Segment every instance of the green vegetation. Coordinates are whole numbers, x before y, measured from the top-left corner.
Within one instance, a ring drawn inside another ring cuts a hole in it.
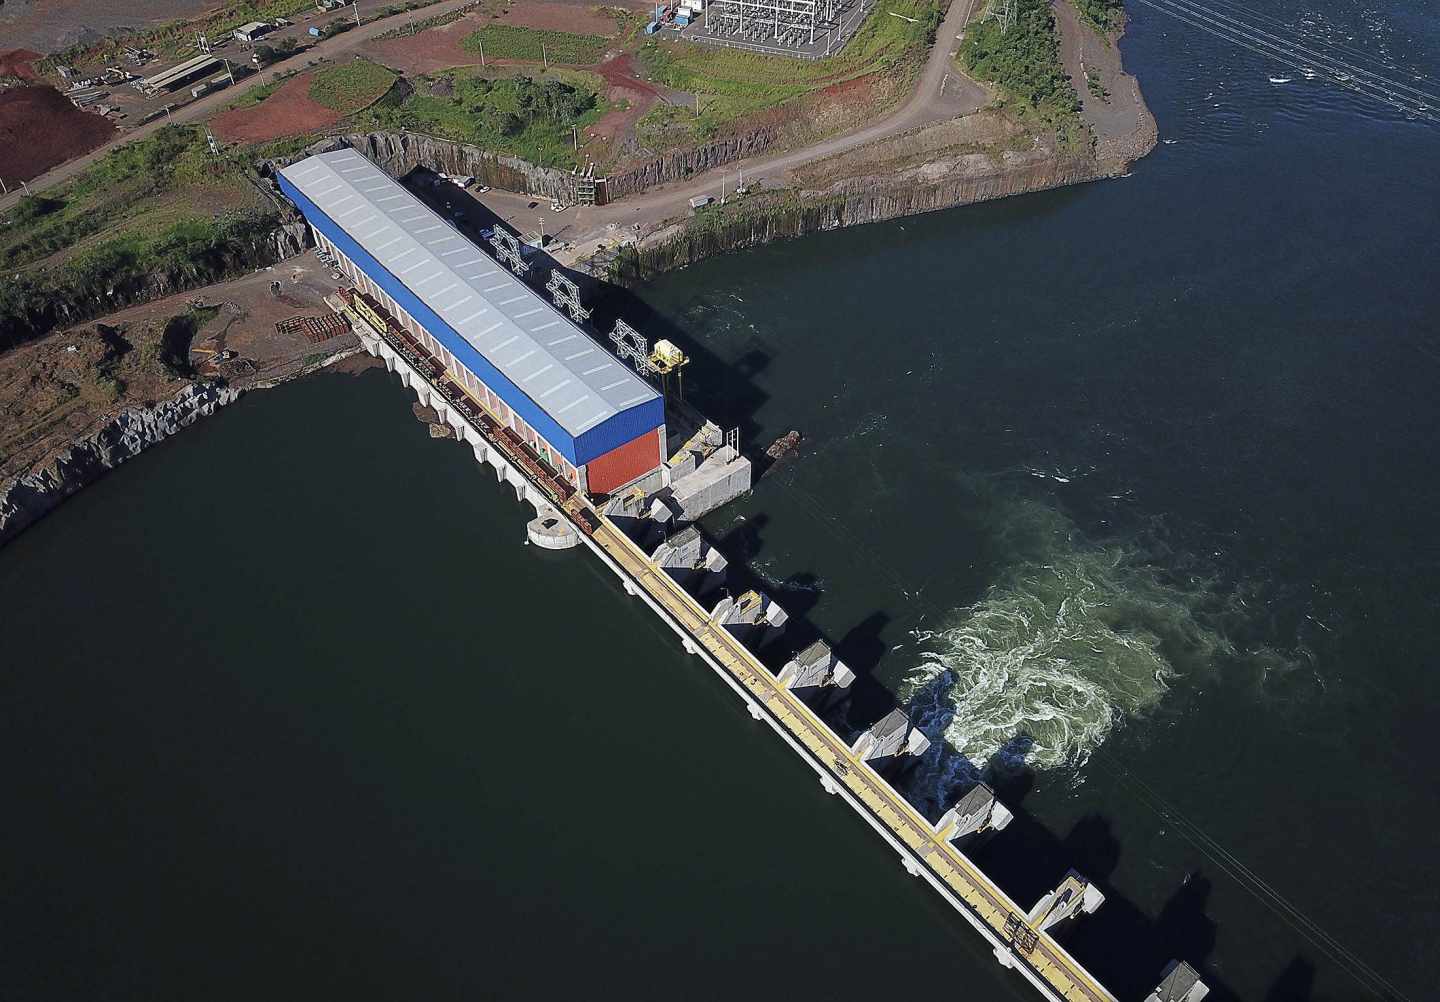
[[[1102,35],[1123,26],[1125,18],[1124,0],[1072,0],[1075,7],[1086,21]]]
[[[1079,100],[1061,64],[1059,42],[1053,13],[1048,0],[1013,0],[1016,17],[1010,29],[1005,32],[996,18],[972,26],[960,50],[960,58],[974,76],[999,84],[1006,96],[1006,104],[1024,118],[1055,130],[1058,139],[1065,144],[1079,141],[1086,130],[1078,115]]]
[[[0,350],[44,332],[57,324],[72,323],[163,293],[219,279],[268,260],[267,238],[276,225],[274,215],[245,177],[244,154],[219,159],[210,153],[202,127],[167,126],[151,136],[119,147],[76,178],[40,197],[23,200],[0,227],[0,266],[13,276],[0,285]]]
[[[461,44],[467,50],[479,52],[482,48],[486,58],[521,60],[576,65],[590,65],[596,63],[612,43],[611,39],[603,36],[575,34],[498,24],[490,24],[465,37]]]
[[[895,0],[871,15],[839,54],[824,60],[808,62],[692,43],[647,41],[638,58],[650,78],[669,87],[700,95],[699,115],[662,104],[651,110],[640,123],[639,135],[651,148],[713,136],[723,127],[744,116],[773,108],[830,86],[876,73],[907,78],[919,70],[943,16],[944,7],[936,0]],[[886,16],[890,10],[904,17]]]
[[[358,123],[363,128],[404,129],[515,154],[539,164],[570,166],[575,162],[571,125],[583,128],[597,119],[605,108],[594,90],[582,86],[583,75],[571,74],[567,80],[524,76],[495,77],[464,69],[450,71],[421,83],[416,92],[397,105],[384,103],[370,110]]]
[[[277,72],[269,82],[254,86],[240,95],[226,106],[227,110],[232,109],[250,107],[258,104],[275,92],[291,77],[295,75],[296,70],[290,70],[283,73]]]
[[[391,29],[376,36],[377,41],[406,37],[411,37],[429,29],[446,25],[467,16],[471,12],[469,8],[460,8],[448,13],[416,20],[404,25]]]
[[[332,65],[319,70],[312,76],[309,91],[311,99],[330,109],[346,113],[352,113],[372,104],[386,93],[393,84],[397,75],[387,68],[362,59],[356,59],[349,62]]]
[[[92,234],[121,227],[158,210],[165,197],[181,189],[198,189],[233,196],[241,179],[237,166],[211,156],[201,128],[168,126],[148,138],[121,146],[73,180],[42,196],[23,199],[0,231],[0,267],[8,269],[28,265],[67,249]]]
[[[1110,95],[1109,91],[1104,87],[1100,74],[1094,70],[1087,67],[1086,76],[1087,90],[1091,95],[1104,101],[1108,102]]]

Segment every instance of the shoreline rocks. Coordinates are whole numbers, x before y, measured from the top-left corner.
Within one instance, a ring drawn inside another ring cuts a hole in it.
[[[169,400],[147,407],[128,407],[99,430],[73,443],[48,466],[16,479],[0,491],[0,547],[84,487],[145,450],[238,399],[242,392],[232,387],[209,384],[190,384]]]

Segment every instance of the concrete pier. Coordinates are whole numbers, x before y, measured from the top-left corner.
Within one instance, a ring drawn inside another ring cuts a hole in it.
[[[1049,931],[1084,914],[1093,914],[1105,901],[1103,893],[1077,872],[1071,869],[1057,888],[1040,899],[1027,915],[1028,925],[1040,931]]]
[[[930,747],[930,741],[919,730],[913,727],[909,718],[901,709],[895,709],[878,721],[856,739],[851,748],[852,753],[864,761],[886,761],[902,755],[920,756]]]
[[[679,584],[699,599],[712,594],[724,583],[728,562],[721,552],[704,541],[697,527],[691,526],[672,536],[656,548],[651,556],[652,562],[666,572]]]
[[[935,827],[941,836],[952,842],[960,842],[985,832],[1003,830],[1013,818],[1012,814],[995,796],[991,788],[982,782],[974,786],[951,808],[941,818]]]
[[[751,590],[733,598],[728,596],[718,602],[711,613],[711,620],[724,628],[752,650],[760,650],[777,639],[783,632],[788,621],[788,615],[783,608],[759,591]]]
[[[1145,1002],[1200,1002],[1209,994],[1209,990],[1194,969],[1184,962],[1175,961],[1171,964],[1159,985],[1146,997]]]
[[[906,871],[925,881],[991,946],[998,962],[1020,974],[1047,1002],[1118,1002],[1050,933],[1056,925],[1099,906],[1104,896],[1075,873],[1026,913],[956,846],[961,829],[1003,827],[1009,813],[982,787],[971,791],[934,826],[880,775],[876,766],[899,755],[921,755],[930,744],[901,709],[890,712],[848,747],[788,684],[825,666],[833,685],[839,685],[841,664],[812,646],[790,660],[780,672],[792,671],[784,684],[754,653],[786,625],[785,611],[756,591],[722,600],[709,610],[676,579],[696,553],[694,540],[679,533],[667,542],[653,502],[640,495],[630,507],[614,506],[616,518],[596,510],[583,493],[566,493],[544,479],[538,464],[528,464],[478,418],[460,414],[460,435],[477,460],[494,467],[499,480],[516,486],[518,496],[559,521],[617,577],[626,593],[639,598],[676,634],[685,651],[701,661],[744,702],[751,716],[766,725],[816,772],[824,789],[844,802],[898,854]],[[429,399],[445,395],[401,354],[397,345],[362,324],[355,325],[363,344],[410,388],[423,387]],[[1146,1002],[1198,1002],[1203,995],[1177,965]],[[624,520],[654,524],[662,537],[644,548],[619,523]],[[709,552],[700,540],[702,563]]]
[[[779,683],[789,689],[800,694],[827,687],[844,690],[855,681],[855,674],[836,657],[825,641],[816,640],[789,660],[782,668],[778,676]]]

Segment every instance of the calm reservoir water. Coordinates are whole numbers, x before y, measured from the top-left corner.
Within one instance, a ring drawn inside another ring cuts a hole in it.
[[[985,766],[1021,817],[978,858],[1027,905],[1073,866],[1100,882],[1110,899],[1068,942],[1122,999],[1140,999],[1172,955],[1201,965],[1220,999],[1434,998],[1440,891],[1434,878],[1440,559],[1433,427],[1440,416],[1438,129],[1316,79],[1270,84],[1283,66],[1140,6],[1123,47],[1168,140],[1127,179],[776,245],[669,275],[624,308],[637,325],[694,349],[687,391],[759,444],[796,427],[806,445],[708,528],[865,674],[857,719],[885,688],[911,703],[953,751],[928,758],[907,780],[911,798],[938,811],[973,766]],[[6,794],[1,998],[503,997],[872,998],[897,991],[984,1000],[1032,997],[890,852],[589,559],[522,546],[525,511],[455,444],[430,442],[397,382],[378,372],[325,376],[247,399],[90,488],[0,553],[0,739]],[[1295,37],[1389,60],[1418,89],[1440,54],[1432,10],[1331,4],[1266,10]]]

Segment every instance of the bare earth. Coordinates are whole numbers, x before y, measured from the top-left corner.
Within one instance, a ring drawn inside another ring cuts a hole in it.
[[[150,26],[181,18],[193,17],[217,6],[215,0],[144,0],[138,3],[133,0],[8,0],[0,10],[0,36],[8,45],[23,46],[43,52],[56,51],[78,42],[123,29]]]
[[[1063,0],[1054,0],[1053,5],[1061,40],[1061,60],[1082,103],[1082,114],[1100,140],[1112,139],[1130,134],[1140,127],[1142,116],[1148,114],[1140,100],[1134,78],[1123,71],[1118,44],[1104,40],[1082,20],[1072,4]],[[1110,93],[1107,99],[1090,94],[1086,77],[1086,69],[1098,74],[1102,87]]]
[[[428,74],[456,66],[479,65],[478,54],[462,47],[460,42],[490,19],[484,16],[472,13],[451,23],[431,28],[412,36],[370,41],[360,49],[361,53],[370,59],[410,76]]]
[[[616,21],[598,11],[595,5],[588,3],[568,3],[555,0],[529,0],[513,6],[506,12],[495,19],[498,23],[547,30],[612,37],[616,34]]]
[[[804,148],[762,157],[742,164],[748,182],[774,187],[792,182],[789,172],[794,168],[955,117],[976,112],[990,102],[989,92],[956,70],[954,60],[960,34],[972,14],[983,5],[977,0],[953,0],[913,93],[898,109],[878,120]],[[700,195],[720,196],[725,176],[733,186],[738,169],[727,167],[653,189],[606,206],[570,208],[556,222],[556,234],[572,246],[560,259],[568,264],[594,250],[599,243],[650,234],[670,220],[687,215],[689,198]],[[528,196],[496,191],[486,194],[485,203],[501,217],[524,231],[533,228]]]
[[[370,23],[343,34],[322,40],[306,51],[304,58],[316,60],[340,58],[354,52],[377,35],[409,23],[449,12],[465,6],[474,0],[444,0],[430,6]],[[31,192],[38,192],[72,177],[94,163],[109,150],[122,143],[153,134],[168,123],[164,117],[127,131],[86,155],[74,158],[48,171],[30,183]],[[239,94],[272,78],[273,74],[267,71],[239,80],[236,86],[206,95],[175,110],[170,119],[177,123],[203,120],[230,105]],[[20,192],[0,196],[0,212],[7,210],[19,200]]]
[[[314,344],[301,334],[280,334],[275,325],[286,318],[330,314],[322,299],[338,285],[310,253],[278,266],[235,280],[124,310],[76,329],[53,334],[0,355],[0,482],[37,470],[78,439],[99,430],[124,408],[172,398],[189,380],[174,376],[145,353],[169,318],[184,314],[193,299],[223,308],[194,335],[188,359],[200,375],[221,375],[241,389],[283,380],[332,355],[359,345],[350,333]],[[107,362],[124,387],[119,397],[112,397],[96,379],[97,367]],[[97,324],[119,329],[129,348],[118,353],[97,332]],[[271,294],[270,283],[277,279],[283,284],[280,297]],[[233,360],[214,361],[222,350],[236,353]]]
[[[289,80],[258,105],[226,111],[212,119],[212,127],[217,136],[227,142],[259,142],[325,129],[346,117],[343,112],[328,108],[311,99],[309,92],[312,75],[305,72]]]
[[[59,163],[104,145],[116,134],[116,127],[100,115],[78,109],[59,92],[49,86],[25,86],[0,90],[0,179],[12,188],[20,180],[29,181]]]

